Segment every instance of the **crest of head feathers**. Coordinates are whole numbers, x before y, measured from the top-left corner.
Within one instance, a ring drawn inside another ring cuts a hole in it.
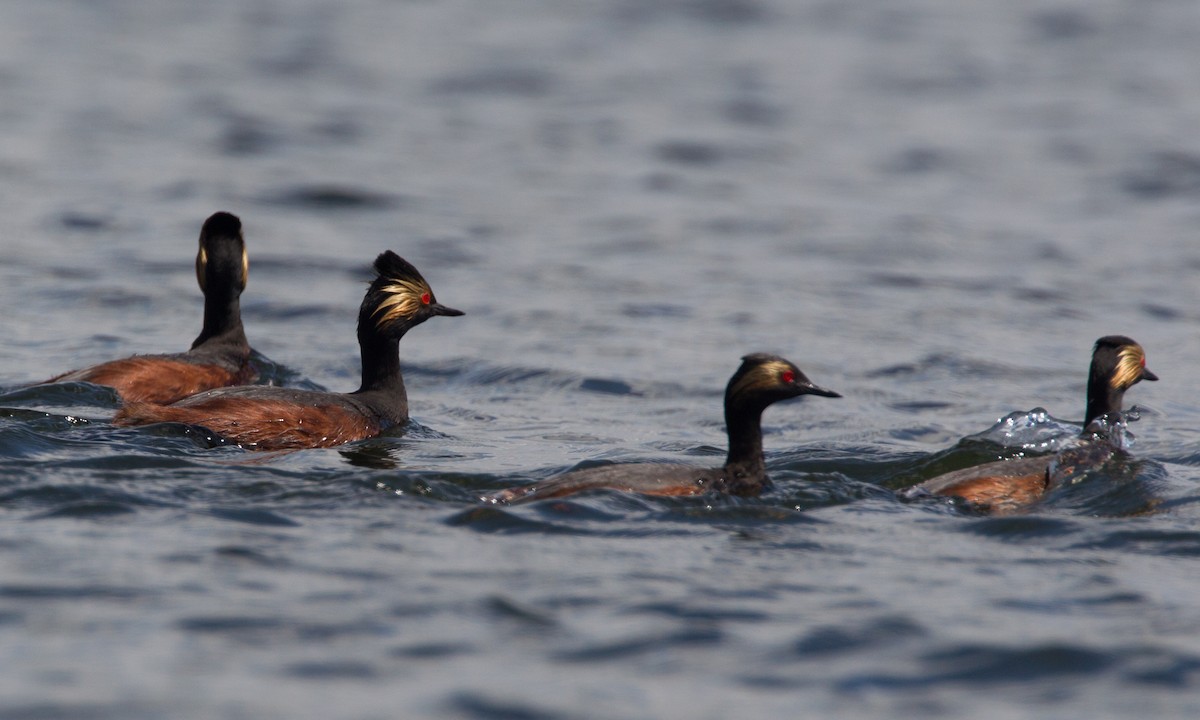
[[[791,382],[798,376],[798,371],[791,363],[779,357],[760,353],[743,356],[743,366],[731,382],[728,392],[732,396],[738,396],[753,390],[763,391],[773,389]]]
[[[248,255],[245,248],[240,219],[230,213],[218,212],[209,217],[202,226],[196,263],[197,280],[202,291],[207,292],[208,268],[210,260],[220,263],[223,259],[226,263],[218,266],[223,276],[228,277],[227,273],[232,274],[228,264],[230,260],[238,262],[229,256],[231,250],[235,255],[240,254],[240,267],[237,271],[237,286],[244,290],[248,279]],[[220,259],[210,258],[210,249],[213,256]]]
[[[1117,354],[1117,363],[1111,379],[1111,385],[1116,388],[1127,389],[1142,378],[1146,361],[1144,351],[1139,344],[1134,343],[1121,346]]]
[[[373,265],[379,277],[372,284],[372,291],[380,296],[374,310],[376,325],[381,329],[393,323],[411,319],[417,315],[420,310],[434,302],[431,288],[415,267],[390,250],[379,255]]]

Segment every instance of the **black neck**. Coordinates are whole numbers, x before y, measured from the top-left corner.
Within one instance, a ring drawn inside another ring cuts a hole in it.
[[[1119,413],[1122,409],[1124,390],[1112,386],[1107,377],[1098,373],[1094,367],[1092,372],[1089,376],[1087,395],[1087,404],[1084,423],[1085,431],[1094,419],[1108,413]]]
[[[726,422],[729,441],[729,449],[725,465],[728,472],[739,477],[726,480],[740,479],[760,483],[765,482],[765,466],[763,456],[761,424],[761,416],[764,408],[755,406],[745,407],[727,403],[726,412]]]
[[[248,344],[240,316],[240,301],[236,294],[231,297],[217,297],[218,293],[208,293],[205,297],[205,307],[202,331],[192,345],[193,349],[211,341],[223,344],[231,344],[248,348]]]
[[[391,393],[399,393],[403,401],[405,390],[401,373],[398,349],[398,339],[386,337],[374,330],[373,325],[369,325],[367,330],[360,329],[359,338],[362,366],[362,384],[357,392],[380,391]]]

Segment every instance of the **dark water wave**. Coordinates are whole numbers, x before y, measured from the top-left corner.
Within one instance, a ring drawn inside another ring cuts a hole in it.
[[[843,691],[860,691],[867,688],[886,688],[915,691],[932,686],[980,686],[1011,685],[1033,682],[1041,686],[1041,692],[1053,694],[1053,684],[1063,679],[1115,675],[1124,683],[1168,689],[1187,685],[1186,678],[1200,670],[1200,657],[1152,647],[1118,647],[1107,650],[1072,644],[1058,644],[1027,648],[1012,648],[1000,646],[961,646],[928,653],[920,657],[911,674],[880,674],[849,678],[841,684]]]
[[[12,471],[19,475],[23,457],[27,468],[52,458],[61,474],[76,468],[102,478],[110,471],[126,477],[160,471],[204,470],[215,462],[257,473],[304,477],[304,472],[281,471],[273,464],[280,457],[336,453],[353,466],[387,472],[385,478],[363,480],[362,485],[384,492],[450,503],[472,503],[485,493],[523,481],[522,477],[407,471],[406,444],[435,445],[455,438],[415,421],[385,436],[330,451],[266,454],[246,453],[199,428],[168,424],[132,429],[110,427],[106,418],[119,402],[110,390],[82,382],[18,388],[0,396],[0,402],[15,406],[4,409],[0,440]],[[605,494],[619,507],[660,508],[760,508],[743,512],[803,511],[870,498],[891,498],[887,488],[902,488],[951,470],[1014,455],[1052,453],[1073,443],[1077,429],[1038,410],[1006,416],[990,429],[963,439],[951,448],[932,454],[888,454],[869,447],[816,446],[792,451],[768,452],[768,468],[774,482],[761,498],[641,499],[614,492]],[[1152,512],[1162,500],[1154,495],[1155,484],[1164,478],[1164,467],[1123,456],[1069,478],[1049,496],[1044,506],[1072,513],[1129,516]],[[456,388],[480,387],[493,394],[563,393],[594,394],[598,379],[545,370],[444,364],[411,367],[410,376]],[[620,386],[622,397],[679,399],[679,385],[642,384],[636,391],[625,381],[606,380],[602,395]],[[717,465],[724,454],[720,447],[684,443],[659,444],[659,450],[693,456],[687,463]],[[261,381],[303,387],[317,387],[287,368],[258,355]],[[18,406],[69,406],[81,415],[26,409]],[[100,498],[94,507],[114,512],[125,505]],[[528,480],[571,468],[537,470]],[[711,391],[695,393],[698,399],[711,400]],[[488,420],[487,416],[471,413],[470,420]],[[469,511],[461,519],[474,522]],[[480,518],[505,516],[483,513]]]

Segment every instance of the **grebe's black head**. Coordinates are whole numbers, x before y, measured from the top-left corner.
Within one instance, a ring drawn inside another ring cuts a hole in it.
[[[1085,418],[1085,428],[1094,419],[1104,414],[1121,411],[1124,392],[1142,380],[1157,381],[1158,377],[1147,368],[1144,350],[1136,341],[1124,336],[1114,335],[1103,337],[1096,341],[1089,373],[1087,407]]]
[[[1125,390],[1142,380],[1157,381],[1158,377],[1146,368],[1146,359],[1144,349],[1129,337],[1115,335],[1100,338],[1096,343],[1093,350],[1092,373],[1104,378],[1107,385],[1114,389]]]
[[[371,284],[365,297],[360,312],[359,325],[360,333],[369,327],[378,333],[388,337],[399,338],[409,329],[434,316],[462,316],[464,312],[442,305],[437,302],[429,285],[414,266],[390,250],[379,255],[373,264],[378,276]]]
[[[779,356],[762,353],[744,355],[742,365],[730,380],[726,392],[726,406],[736,405],[760,410],[775,402],[807,394],[838,398],[840,394],[813,384],[796,365]]]
[[[196,263],[197,280],[205,295],[214,292],[236,297],[245,289],[248,276],[248,259],[239,218],[227,212],[217,212],[208,218],[202,226]]]

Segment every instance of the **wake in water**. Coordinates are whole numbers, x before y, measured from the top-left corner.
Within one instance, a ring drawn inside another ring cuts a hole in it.
[[[980,466],[970,465],[898,491],[897,495],[904,500],[935,500],[970,513],[1007,514],[1025,512],[1044,505],[1079,505],[1072,486],[1087,484],[1085,511],[1107,515],[1128,515],[1145,513],[1156,503],[1143,491],[1128,493],[1128,487],[1137,485],[1138,474],[1144,464],[1128,454],[1136,438],[1127,426],[1140,419],[1140,410],[1135,407],[1124,413],[1110,413],[1094,419],[1082,436],[1076,424],[1054,418],[1043,408],[1009,414],[987,430],[964,439],[952,453],[972,451],[979,445],[993,446],[997,460]],[[975,477],[1015,477],[1010,486],[1019,483],[1022,489],[1012,497],[993,497],[967,484]],[[959,488],[965,488],[971,495],[956,493]],[[1113,502],[1113,494],[1122,496]],[[1010,448],[1019,451],[1009,455]]]

